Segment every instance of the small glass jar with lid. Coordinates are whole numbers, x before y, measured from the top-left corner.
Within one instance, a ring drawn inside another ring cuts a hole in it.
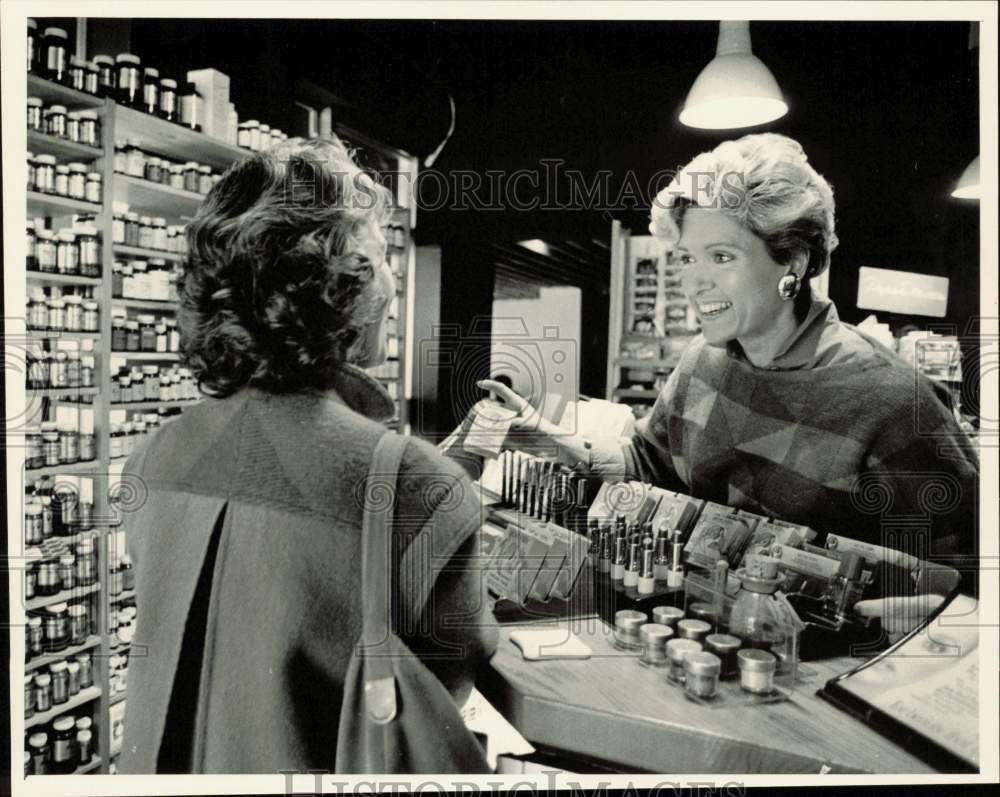
[[[151,67],[147,67],[143,69],[142,86],[142,93],[141,110],[147,113],[155,115],[159,112],[159,73],[157,69]]]
[[[155,319],[153,315],[143,314],[138,316],[140,335],[140,339],[139,350],[145,352],[151,352],[155,351],[156,340],[155,323]]]
[[[41,431],[39,426],[29,426],[26,430],[26,467],[30,469],[44,467],[44,453],[41,435]],[[42,533],[41,504],[37,502],[33,502],[39,509],[39,535],[43,540]]]
[[[139,225],[139,231],[138,246],[145,248],[152,248],[153,238],[153,226],[151,217],[145,216],[140,216]]]
[[[98,89],[98,93],[103,96],[114,96],[116,88],[115,62],[111,55],[104,54],[94,55],[93,62],[97,67],[99,79]]]
[[[128,204],[117,200],[112,203],[112,243],[126,244],[126,216],[128,212]]]
[[[144,177],[145,161],[145,155],[141,148],[140,140],[133,138],[127,138],[125,144],[124,150],[125,162],[125,173],[130,176],[139,177]]]
[[[199,186],[199,163],[190,161],[184,164],[183,171],[184,180],[183,185],[183,189],[187,191],[197,193]]]
[[[80,448],[79,459],[82,462],[89,462],[96,459],[96,436],[91,428],[90,430],[81,430],[79,437],[79,444]],[[80,387],[93,386],[85,384],[82,378]],[[87,504],[81,503],[82,510]],[[81,528],[85,525],[81,520]],[[82,361],[88,358],[81,358]]]
[[[68,553],[59,556],[59,568],[60,586],[61,590],[70,590],[74,589],[76,585],[75,576],[75,558],[72,553]]]
[[[36,159],[34,153],[29,151],[26,155],[26,187],[28,191],[32,191],[36,190]]]
[[[66,275],[79,275],[79,254],[75,234],[72,230],[64,229],[57,234],[57,272]]]
[[[36,250],[37,242],[34,223],[28,220],[26,227],[26,269],[29,271],[37,271],[38,267],[37,254]]]
[[[70,716],[61,716],[53,721],[52,759],[50,769],[50,774],[57,774],[67,775],[72,773],[76,767],[75,738],[75,719]]]
[[[52,681],[50,673],[40,673],[34,677],[35,689],[35,703],[36,711],[41,712],[47,711],[51,709],[53,704],[52,699]]]
[[[80,669],[80,683],[81,689],[86,689],[93,685],[93,671],[90,653],[85,652],[76,655],[75,659]],[[80,729],[80,719],[77,722],[78,729]]]
[[[131,53],[119,53],[115,59],[117,90],[116,98],[119,103],[131,107],[140,107],[142,99],[142,75],[141,60],[138,56]]]
[[[80,125],[79,112],[69,111],[66,116],[66,138],[72,142],[79,143],[80,137]]]
[[[33,659],[44,654],[44,630],[41,618],[37,616],[30,616],[27,621],[27,649]],[[26,554],[33,563],[36,576],[36,585],[39,566],[43,556],[41,550],[36,548],[28,550]],[[37,587],[36,587],[36,594],[41,594],[37,592]]]
[[[140,337],[139,322],[134,319],[128,319],[125,324],[126,332],[126,344],[125,351],[134,352],[140,351]]]
[[[152,248],[163,251],[167,250],[167,227],[165,217],[155,217],[152,219],[153,225],[153,243]]]
[[[85,91],[86,73],[86,62],[75,55],[70,55],[68,73],[69,79],[68,83],[74,89],[78,91]]]
[[[26,101],[27,111],[27,129],[38,132],[45,132],[43,117],[43,103],[41,99],[37,97],[28,97]]]
[[[82,319],[82,331],[87,332],[99,332],[100,328],[100,324],[99,303],[94,300],[84,300],[82,303],[83,314]]]
[[[74,661],[67,661],[68,685],[69,694],[71,698],[80,693],[80,669],[79,664]]]
[[[132,401],[132,380],[130,371],[124,367],[119,373],[118,380],[120,388],[120,401],[123,403],[128,403]],[[119,434],[124,435],[123,424],[119,426]],[[124,439],[121,442],[123,446],[122,450],[124,453]]]
[[[68,615],[68,606],[65,601],[47,606],[44,621],[45,632],[44,639],[45,649],[49,652],[58,652],[64,650],[68,645],[69,636]]]
[[[75,162],[68,164],[68,196],[75,199],[83,200],[86,196],[86,177],[87,169],[84,164]]]
[[[161,78],[159,88],[158,116],[168,121],[174,122],[178,122],[178,106],[177,81],[170,78]]]
[[[168,318],[166,321],[168,338],[168,352],[176,353],[180,351],[180,337],[176,319],[172,318]]]
[[[198,92],[196,86],[193,82],[184,82],[179,93],[179,111],[180,123],[186,127],[199,132],[202,130],[203,118],[204,113],[202,96]]]
[[[127,164],[126,141],[123,139],[116,139],[115,144],[113,160],[113,172],[121,174],[127,174]]]
[[[101,261],[102,257],[100,240],[96,227],[88,225],[82,225],[78,229],[76,238],[79,256],[79,270],[81,275],[94,278],[99,277],[101,273]]]
[[[159,399],[159,389],[160,385],[159,372],[159,367],[155,365],[148,365],[143,366],[144,384],[144,401],[155,401]],[[135,430],[139,436],[145,434],[146,429],[145,422],[140,420],[135,422]]]
[[[199,171],[198,186],[198,192],[202,194],[208,194],[211,189],[213,184],[211,167],[207,165],[201,165],[198,170]]]
[[[88,636],[90,628],[89,610],[86,603],[81,602],[71,605],[68,609],[70,633],[70,645],[79,645],[85,643]]]
[[[27,18],[27,47],[26,70],[30,74],[39,72],[39,55],[41,48],[41,43],[36,19]]]
[[[66,425],[59,429],[60,451],[60,464],[73,464],[79,461],[79,433],[76,427]],[[72,386],[68,384],[65,386]]]
[[[44,76],[53,81],[61,83],[68,83],[69,54],[68,35],[65,29],[54,27],[47,27],[44,32],[42,44],[45,64]]]
[[[98,65],[93,61],[87,61],[85,65],[84,91],[95,96],[99,93],[100,79],[100,74]]]
[[[55,424],[51,422],[43,422],[41,426],[41,432],[43,441],[44,461],[45,468],[60,465],[60,451],[58,430]],[[44,503],[43,501],[43,525],[44,523]]]
[[[63,299],[54,297],[49,299],[48,305],[49,323],[49,329],[53,331],[66,331],[65,324],[65,302]]]
[[[127,246],[138,247],[140,239],[140,215],[136,212],[127,212],[125,219],[125,243]]]
[[[147,261],[136,259],[129,262],[132,270],[131,283],[131,297],[144,300],[149,299],[149,283],[147,265]]]
[[[111,318],[112,330],[112,343],[111,345],[112,351],[125,351],[127,346],[126,329],[126,318],[122,316],[115,316]]]
[[[76,576],[79,586],[89,586],[95,583],[97,579],[97,562],[93,536],[88,534],[81,537],[76,546]]]
[[[184,189],[184,166],[180,164],[172,164],[169,168],[169,183],[170,187],[178,189]]]
[[[160,183],[162,179],[162,162],[159,157],[151,156],[146,160],[144,174],[145,179],[152,182]]]
[[[155,327],[156,337],[156,345],[155,349],[156,353],[168,353],[168,339],[167,326],[164,320],[161,319],[157,322]],[[159,396],[156,397],[158,400]]]
[[[102,175],[97,172],[88,172],[85,177],[86,181],[85,186],[85,197],[86,201],[96,204],[100,204],[102,200],[103,190]]]
[[[97,112],[92,110],[83,110],[78,112],[79,122],[79,142],[93,147],[100,147],[100,131]]]
[[[63,164],[56,164],[55,169],[54,187],[53,191],[56,195],[63,196],[68,196],[69,184],[69,170],[67,165]]]
[[[49,666],[49,673],[51,677],[52,697],[53,704],[58,705],[62,704],[68,701],[69,697],[67,663],[64,661],[57,661]]]
[[[48,154],[40,154],[35,157],[35,190],[39,192],[51,194],[56,192],[55,191],[56,157]]]
[[[56,273],[57,269],[57,247],[55,235],[52,231],[42,229],[35,232],[36,242],[35,251],[38,271],[44,273]]]
[[[67,110],[66,106],[58,104],[54,104],[44,111],[44,115],[45,132],[49,135],[64,138],[67,136]]]
[[[42,532],[42,508],[40,503],[36,501],[32,501],[25,504],[24,509],[25,524],[24,531],[24,541],[27,546],[35,546],[41,544],[44,540]],[[40,433],[37,433],[37,447],[41,449],[40,440]]]
[[[91,355],[85,355],[81,357],[81,387],[88,388],[95,387],[95,358]],[[96,455],[90,459],[96,458]],[[82,440],[80,445],[83,446]]]
[[[76,294],[69,294],[64,297],[65,309],[65,330],[71,332],[78,332],[83,331],[83,301],[81,296]]]

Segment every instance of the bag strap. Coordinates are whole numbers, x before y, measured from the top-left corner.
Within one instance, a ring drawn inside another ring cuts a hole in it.
[[[363,626],[358,652],[363,662],[365,701],[371,721],[380,724],[391,722],[397,714],[395,681],[392,664],[390,614],[392,582],[392,567],[390,557],[390,542],[397,495],[399,467],[408,439],[402,435],[388,431],[379,441],[374,453],[364,491],[364,508],[362,526],[362,568]]]

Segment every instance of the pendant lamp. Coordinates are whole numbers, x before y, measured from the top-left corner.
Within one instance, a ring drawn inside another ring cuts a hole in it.
[[[954,198],[980,200],[980,156],[977,155],[964,170],[951,196]]]
[[[716,56],[699,74],[687,97],[680,121],[690,127],[706,129],[733,129],[754,126],[775,120],[785,115],[788,109],[776,80],[769,69],[752,53],[749,21],[720,21],[720,25]]]

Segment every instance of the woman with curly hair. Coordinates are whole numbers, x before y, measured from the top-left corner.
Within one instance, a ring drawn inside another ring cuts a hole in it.
[[[190,225],[179,321],[185,357],[209,398],[164,427],[130,458],[124,473],[145,496],[124,523],[136,573],[137,630],[132,646],[121,771],[131,773],[259,773],[337,771],[338,725],[348,664],[362,625],[361,528],[369,465],[395,406],[383,387],[361,369],[383,361],[386,317],[395,289],[381,230],[388,194],[357,167],[341,142],[295,140],[235,163],[213,188]],[[463,471],[420,440],[408,439],[399,468],[391,549],[391,627],[444,686],[440,694],[461,704],[471,689],[475,667],[493,644],[478,572],[473,566],[481,526],[480,506]],[[412,553],[409,543],[420,535],[430,554]]]
[[[630,440],[584,440],[551,424],[510,389],[486,379],[479,386],[495,391],[520,415],[514,426],[541,432],[567,462],[612,481],[637,480],[784,520],[902,550],[920,559],[933,558],[967,572],[975,568],[978,459],[935,385],[855,327],[840,321],[833,303],[815,296],[809,283],[827,269],[836,245],[834,192],[794,140],[777,134],[755,134],[724,143],[694,158],[654,200],[650,229],[682,270],[682,286],[703,330],[686,348],[649,413]],[[896,612],[913,618],[939,601],[921,599],[915,613],[904,603],[858,605],[866,613]],[[928,568],[917,590],[929,593],[948,592],[943,569]],[[882,624],[893,630],[905,628],[910,620],[885,616]]]

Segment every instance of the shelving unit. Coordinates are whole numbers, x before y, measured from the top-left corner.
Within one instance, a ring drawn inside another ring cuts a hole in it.
[[[50,723],[53,719],[74,709],[101,698],[103,693],[100,687],[93,686],[84,689],[64,703],[56,705],[44,712],[35,713],[32,717],[25,719],[25,730]]]

